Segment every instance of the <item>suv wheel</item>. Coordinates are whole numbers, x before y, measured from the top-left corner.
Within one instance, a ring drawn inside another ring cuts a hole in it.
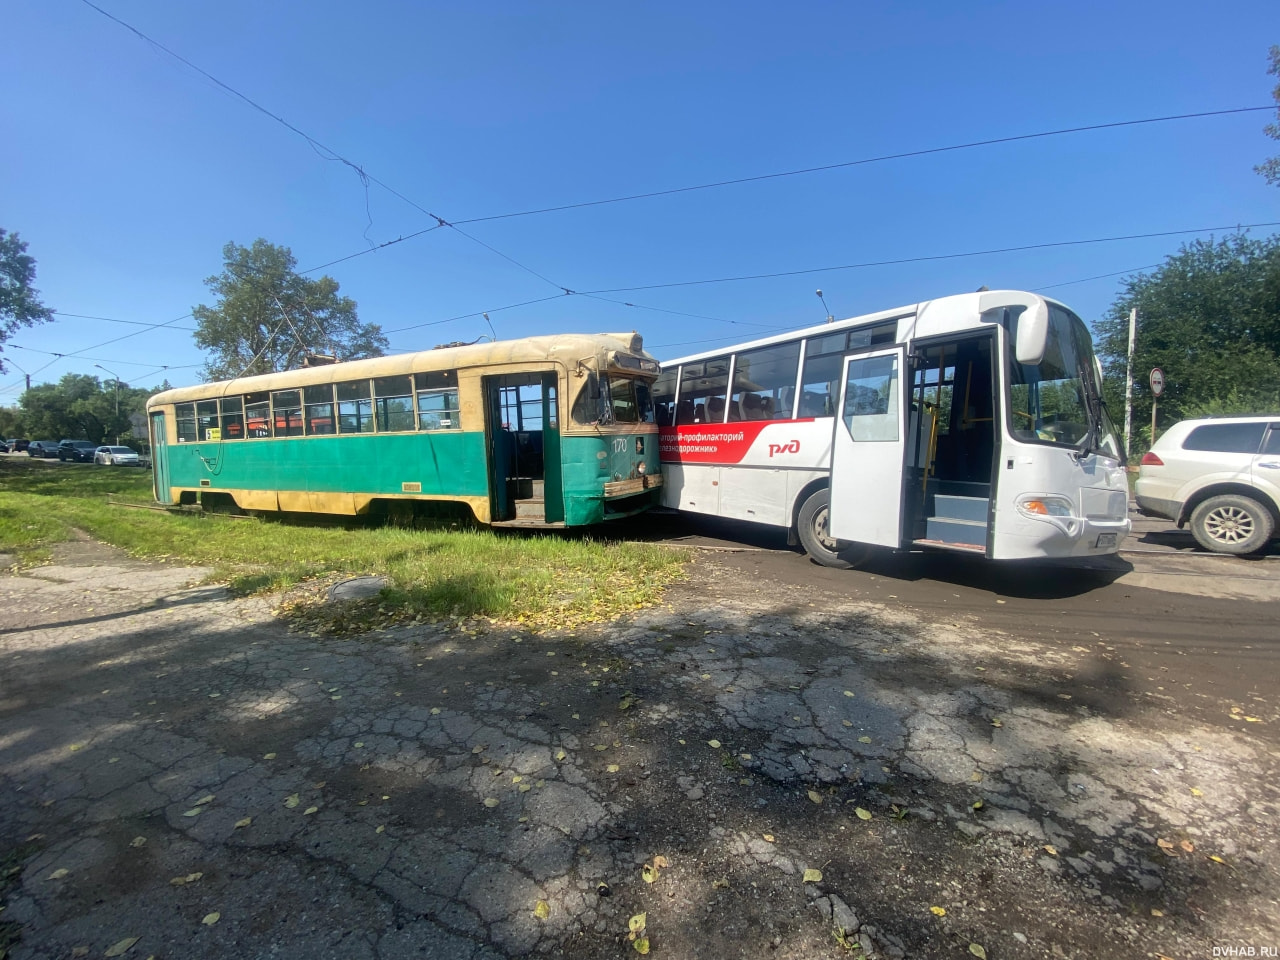
[[[1191,530],[1198,543],[1209,551],[1239,555],[1257,552],[1266,546],[1271,537],[1274,519],[1263,505],[1248,497],[1237,495],[1222,495],[1207,499],[1198,505],[1191,514]]]

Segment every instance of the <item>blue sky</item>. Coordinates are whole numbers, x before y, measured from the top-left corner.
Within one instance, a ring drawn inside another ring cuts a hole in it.
[[[351,160],[425,210],[455,221],[1067,127],[1271,104],[1266,48],[1280,41],[1280,6],[1272,2],[1087,4],[451,3],[96,0],[101,6]],[[1261,128],[1275,114],[1254,113],[1093,132],[917,157],[616,204],[478,223],[433,232],[328,268],[365,319],[390,331],[488,310],[500,338],[560,331],[640,330],[653,354],[664,359],[823,320],[817,287],[838,318],[986,286],[1046,289],[1094,321],[1115,298],[1119,278],[1072,282],[1158,263],[1189,235],[604,295],[636,307],[576,295],[500,310],[567,289],[589,291],[949,254],[1020,245],[1280,220],[1280,194],[1251,169],[1280,148]],[[222,244],[263,238],[290,247],[303,270],[432,225],[426,214],[315,151],[300,138],[78,0],[18,0],[8,6],[0,79],[0,225],[28,241],[44,302],[60,312],[160,324],[211,300],[202,280],[220,269]],[[187,332],[60,316],[55,323],[17,333],[6,348],[0,403],[15,402],[25,368],[39,382],[104,365],[135,386],[194,383],[202,358]],[[395,353],[488,334],[483,318],[475,317],[390,334]]]

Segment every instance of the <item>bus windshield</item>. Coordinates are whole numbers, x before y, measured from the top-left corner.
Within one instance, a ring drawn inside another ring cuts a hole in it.
[[[1008,362],[1011,432],[1019,440],[1068,446],[1085,453],[1096,452],[1119,460],[1121,447],[1116,429],[1102,401],[1091,340],[1082,320],[1056,305],[1050,304],[1050,319],[1044,356],[1038,365],[1019,365],[1011,349]],[[1016,342],[1016,320],[1008,340]]]

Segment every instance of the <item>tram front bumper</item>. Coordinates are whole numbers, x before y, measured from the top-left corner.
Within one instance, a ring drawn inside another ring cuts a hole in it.
[[[653,474],[630,479],[606,482],[603,489],[605,499],[611,499],[630,496],[649,490],[657,489],[662,486],[663,478],[661,474]]]

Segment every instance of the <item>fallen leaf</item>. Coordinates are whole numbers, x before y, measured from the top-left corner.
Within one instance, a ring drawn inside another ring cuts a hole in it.
[[[195,817],[201,814],[205,808],[201,807],[195,807],[188,810],[183,813],[183,817]]]
[[[234,825],[234,829],[244,828],[250,826],[252,822],[252,817],[246,817],[237,821]]]
[[[822,797],[816,790],[808,790],[807,793],[808,798],[815,804],[822,804]]]
[[[87,956],[89,952],[89,946],[77,946],[72,948],[71,954],[72,958],[75,958]]]
[[[140,937],[129,937],[121,940],[111,946],[104,952],[103,957],[112,958],[121,956],[129,950],[139,941]]]
[[[713,889],[728,889],[730,886],[729,882],[727,878],[721,878],[713,881],[712,886]]]
[[[861,806],[855,808],[855,813],[858,818],[865,821],[868,821],[872,819],[872,813]]]
[[[431,715],[438,715],[441,713],[441,709],[438,707],[433,707],[430,711]]]
[[[984,805],[984,801],[980,799],[976,801],[971,805],[971,809],[975,811],[979,811],[983,809]]]
[[[317,812],[319,808],[316,806],[310,806],[304,810],[304,816],[312,815]]]
[[[615,773],[619,772],[620,768],[618,764],[609,764],[606,768],[606,772],[611,773]]]
[[[183,876],[177,877],[170,879],[170,884],[176,886],[181,886],[196,882],[203,877],[203,872],[194,872]]]
[[[220,912],[213,912],[206,915],[201,921],[203,925],[211,926],[217,923],[220,919]]]
[[[971,782],[980,782],[983,778],[983,774],[979,771],[974,771],[969,778]]]
[[[986,960],[986,953],[984,948],[980,945],[972,942],[969,946],[969,953],[981,960]]]
[[[550,905],[548,901],[544,900],[537,900],[533,913],[538,919],[547,919],[550,914]]]
[[[645,883],[653,884],[658,878],[658,871],[647,863],[642,866],[642,878]]]
[[[1209,855],[1208,858],[1212,861],[1221,864],[1226,864],[1225,860],[1219,856],[1215,855]]]
[[[1203,792],[1197,788],[1193,787],[1190,790],[1191,795],[1197,797],[1203,797]]]
[[[820,883],[824,877],[820,869],[809,868],[804,871],[802,883]]]
[[[945,916],[947,911],[943,907],[937,906],[930,906],[930,912],[939,917]]]
[[[774,843],[775,839],[774,835],[766,833],[762,835],[764,840],[769,843]]]
[[[137,836],[130,843],[130,847],[135,848],[139,848],[145,845],[147,841],[146,837],[142,836]]]
[[[521,783],[523,784],[518,785],[518,791],[522,793],[525,792],[529,792],[531,789],[531,785]]]
[[[263,759],[266,760],[273,760],[277,758],[277,754],[273,752],[264,754]]]
[[[1157,845],[1167,856],[1175,857],[1178,855],[1173,843],[1165,839],[1162,838],[1157,840]]]
[[[288,809],[296,808],[300,803],[300,799],[299,794],[295,793],[285,799],[284,804]]]
[[[65,868],[58,868],[49,875],[47,879],[50,880],[57,880],[66,876],[69,871]]]
[[[707,741],[708,746],[712,747],[714,749],[719,749],[721,746],[721,742],[717,739],[712,739]]]
[[[628,922],[629,931],[633,933],[639,933],[645,929],[647,921],[647,912],[635,915],[630,918]]]
[[[488,808],[493,808],[499,806],[500,802],[497,798],[488,797],[483,799],[483,805]]]
[[[842,720],[842,726],[850,728],[854,725],[851,721],[846,720]]]
[[[555,757],[556,762],[563,762],[567,757],[567,753],[562,748],[556,752]]]
[[[1057,849],[1052,845],[1044,845],[1043,850],[1050,855],[1055,857],[1059,855]]]
[[[998,718],[993,718],[991,721],[991,725],[994,727],[1001,728],[1003,725],[1002,721]]]
[[[648,955],[650,948],[650,943],[648,937],[639,937],[633,942],[633,946],[636,951],[642,955]]]
[[[519,783],[523,781],[523,775],[513,775],[512,779],[512,783]]]
[[[858,742],[865,744],[869,744],[872,743],[872,739],[868,736],[863,736],[858,738]]]
[[[1164,917],[1165,915],[1163,911],[1159,909],[1155,908],[1151,908],[1150,912],[1151,916],[1156,917]]]
[[[195,802],[195,806],[203,806],[212,803],[215,799],[215,795],[206,795]]]
[[[856,695],[852,691],[844,690],[843,695],[847,697],[853,697]]]
[[[665,856],[661,855],[658,855],[653,858],[653,864],[655,868],[665,869],[669,867],[669,862]]]

